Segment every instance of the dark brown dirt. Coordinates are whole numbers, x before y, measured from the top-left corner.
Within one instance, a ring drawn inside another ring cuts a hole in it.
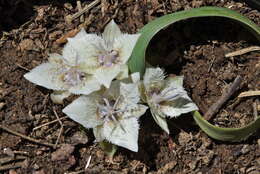
[[[260,137],[258,132],[245,142],[237,143],[226,143],[213,140],[199,130],[189,114],[169,122],[171,129],[170,137],[158,127],[148,113],[141,120],[141,126],[139,140],[139,152],[135,153],[120,148],[114,159],[115,164],[108,163],[101,149],[93,143],[94,138],[90,130],[85,133],[79,125],[68,119],[62,120],[64,128],[59,143],[65,144],[62,149],[56,150],[32,143],[0,130],[0,160],[13,155],[17,157],[14,162],[0,164],[0,168],[8,164],[14,167],[19,164],[19,168],[11,170],[0,171],[4,173],[25,173],[42,174],[71,172],[83,170],[90,156],[92,157],[87,173],[227,173],[246,173],[255,174],[260,172]],[[0,30],[2,38],[0,42],[0,102],[4,105],[0,110],[0,119],[2,124],[20,133],[55,144],[60,131],[60,126],[59,122],[46,126],[34,131],[33,128],[56,119],[54,114],[56,110],[60,118],[65,116],[61,111],[64,106],[68,104],[69,100],[62,106],[53,104],[49,97],[50,91],[34,85],[22,77],[30,69],[47,60],[47,53],[62,50],[62,45],[57,45],[55,41],[68,32],[82,24],[78,19],[69,24],[64,21],[66,16],[77,12],[75,1],[67,2],[55,1],[50,3],[46,1],[38,1],[36,5],[31,1],[22,0],[13,5],[11,1],[0,0],[0,11],[1,15]],[[238,100],[237,96],[240,92],[250,90],[259,90],[260,65],[259,60],[260,54],[255,52],[232,58],[225,58],[224,54],[229,52],[257,44],[256,40],[244,29],[236,23],[220,18],[203,18],[179,22],[160,33],[154,39],[150,48],[159,50],[157,55],[151,55],[148,49],[148,57],[161,56],[160,62],[156,62],[170,73],[185,75],[185,86],[193,100],[199,107],[202,113],[219,98],[223,91],[239,74],[244,78],[239,90],[225,105],[211,122],[223,127],[241,127],[253,120],[253,103],[257,101],[254,97]],[[229,0],[176,0],[166,1],[154,0],[136,1],[132,0],[120,1],[113,1],[105,0],[84,16],[85,29],[89,32],[100,33],[110,19],[114,18],[124,32],[134,33],[145,24],[159,16],[177,11],[204,6],[211,6],[228,7],[248,17],[260,26],[260,11],[250,8],[246,3]],[[11,11],[7,11],[10,6],[16,7]],[[24,157],[18,161],[18,155]]]

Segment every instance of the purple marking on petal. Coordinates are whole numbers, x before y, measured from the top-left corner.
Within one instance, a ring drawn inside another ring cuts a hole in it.
[[[64,74],[64,78],[63,79],[65,84],[69,86],[75,86],[80,84],[85,77],[86,74],[80,71],[75,68],[71,67],[73,68],[69,68]]]
[[[114,64],[116,63],[118,56],[118,52],[114,50],[107,52],[104,54],[102,54],[98,56],[98,60],[101,66],[110,67]]]

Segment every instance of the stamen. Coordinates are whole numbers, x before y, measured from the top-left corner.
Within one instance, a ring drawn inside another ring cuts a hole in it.
[[[126,132],[126,131],[122,125],[119,120],[120,119],[119,115],[127,110],[125,109],[116,110],[116,106],[117,106],[121,96],[119,96],[116,100],[112,107],[110,104],[109,100],[107,98],[103,98],[104,103],[102,104],[98,104],[99,112],[101,119],[103,119],[105,123],[106,122],[111,121],[115,123],[119,124],[123,131]]]
[[[114,50],[110,51],[106,51],[105,53],[98,56],[98,61],[102,67],[103,66],[109,67],[116,63],[116,61],[118,57],[118,52]]]
[[[121,97],[121,95],[119,95],[119,96],[116,100],[114,105],[113,106],[114,111],[115,110],[118,104]]]
[[[66,84],[69,86],[75,86],[81,83],[83,79],[84,79],[86,75],[85,73],[80,71],[73,67],[72,68],[68,68],[68,71],[67,69],[65,73],[64,71],[64,75],[63,80],[65,83]]]

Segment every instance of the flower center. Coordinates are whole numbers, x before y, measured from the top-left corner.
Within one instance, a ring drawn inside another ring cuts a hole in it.
[[[104,102],[98,106],[98,111],[101,117],[101,119],[105,121],[106,122],[108,121],[119,122],[119,114],[125,111],[117,108],[120,98],[120,95],[116,100],[111,100],[110,102],[107,98],[103,98],[103,100]]]
[[[104,54],[102,54],[98,56],[98,60],[101,66],[110,67],[117,62],[118,56],[118,52],[114,50],[107,52]]]
[[[80,71],[77,69],[72,67],[65,71],[63,78],[64,83],[70,86],[74,86],[79,85],[86,76],[86,74],[85,73]]]

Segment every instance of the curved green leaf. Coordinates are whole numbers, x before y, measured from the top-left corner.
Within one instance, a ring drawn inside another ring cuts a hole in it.
[[[208,134],[211,137],[218,140],[236,142],[241,141],[247,139],[251,134],[255,132],[257,128],[260,128],[260,117],[258,117],[255,121],[244,127],[240,128],[221,128],[213,125],[204,119],[198,111],[197,111],[193,113],[193,116],[196,122],[202,130]]]
[[[139,72],[144,73],[145,65],[145,52],[151,39],[161,30],[170,25],[176,22],[187,19],[199,17],[208,17],[212,16],[219,17],[223,17],[231,19],[240,23],[246,27],[250,32],[254,34],[256,38],[260,41],[260,29],[257,25],[247,18],[236,12],[226,8],[210,7],[201,7],[203,8],[191,9],[193,10],[182,11],[163,16],[154,20],[144,26],[139,32],[142,34],[139,39],[132,53],[131,57],[129,61],[129,68],[131,72]]]
[[[178,12],[171,14],[158,18],[144,26],[140,31],[141,35],[132,53],[129,63],[129,68],[131,72],[139,72],[143,74],[145,70],[145,53],[148,46],[151,40],[159,31],[172,24],[181,20],[198,17],[208,17],[212,16],[228,18],[240,23],[245,27],[260,41],[260,28],[249,19],[236,12],[226,8],[210,7],[204,7],[200,8],[190,10]],[[235,142],[244,140],[253,133],[260,127],[260,117],[252,123],[245,127],[239,128],[222,128],[215,126],[211,124],[202,117],[198,111],[193,114],[194,119],[201,129],[211,137],[218,140]]]

